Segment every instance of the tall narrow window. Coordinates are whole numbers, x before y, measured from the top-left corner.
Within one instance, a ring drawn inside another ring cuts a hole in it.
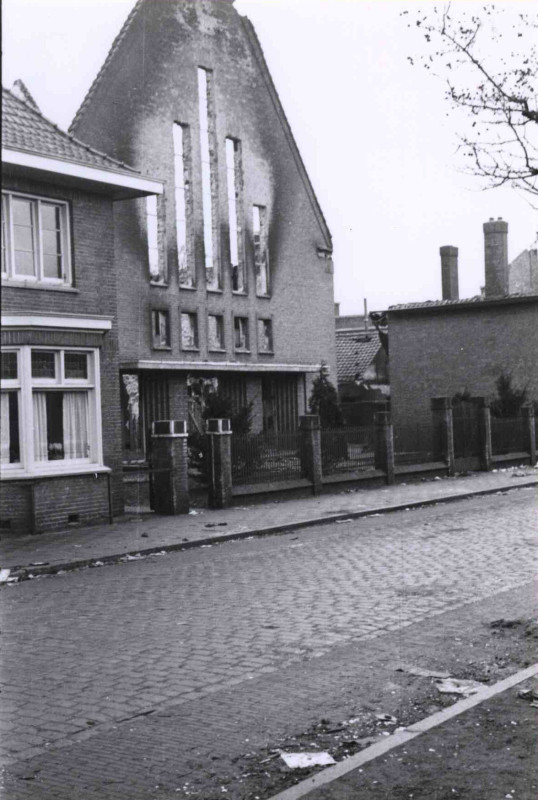
[[[267,252],[266,213],[266,208],[255,205],[253,208],[253,231],[254,261],[256,281],[256,294],[259,296],[267,296],[269,293],[269,280]]]
[[[203,219],[204,241],[204,251],[207,289],[219,290],[221,283],[218,265],[214,250],[213,209],[213,195],[216,191],[215,156],[215,141],[214,121],[212,111],[212,73],[208,70],[198,67],[199,111],[202,185]]]
[[[258,351],[261,353],[273,353],[273,342],[272,321],[269,319],[258,319]]]
[[[227,189],[229,226],[230,263],[232,282],[232,290],[236,292],[244,292],[246,287],[243,255],[241,245],[241,212],[240,193],[242,178],[241,173],[240,142],[227,137],[226,145]]]
[[[234,346],[236,351],[249,351],[249,341],[248,318],[244,317],[234,317]]]
[[[209,350],[224,350],[224,336],[223,317],[220,315],[210,315],[208,317],[208,344]]]
[[[183,350],[198,350],[198,333],[197,314],[190,312],[181,312],[181,345]]]
[[[169,312],[166,310],[152,310],[152,341],[154,349],[170,349],[170,335]]]
[[[159,247],[158,212],[157,196],[151,195],[146,198],[147,237],[148,251],[148,258],[150,277],[152,281],[160,283],[164,282],[164,272],[161,266]]]
[[[190,184],[190,152],[188,128],[178,123],[173,123],[173,130],[175,198],[177,255],[179,282],[180,287],[191,288],[195,286],[195,277],[188,239],[188,196]]]

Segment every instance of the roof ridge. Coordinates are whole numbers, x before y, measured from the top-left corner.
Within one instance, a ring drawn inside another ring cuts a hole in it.
[[[85,109],[93,94],[94,94],[114,56],[119,45],[127,33],[132,22],[145,0],[136,0],[135,4],[126,19],[118,34],[114,39],[106,57],[102,65],[82,101],[68,129],[70,132],[77,124],[80,116],[84,113]]]
[[[79,139],[69,132],[62,129],[54,122],[44,115],[37,105],[35,107],[15,94],[9,89],[2,87],[2,91],[8,93],[15,101],[20,103],[25,106],[28,110],[54,128],[56,132],[92,153],[113,162],[117,166],[139,174],[141,173],[133,167],[116,159],[108,154],[98,150]]]

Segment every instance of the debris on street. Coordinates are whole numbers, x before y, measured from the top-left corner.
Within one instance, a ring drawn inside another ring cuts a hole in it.
[[[484,684],[470,679],[462,680],[451,678],[450,678],[439,681],[436,685],[439,692],[446,694],[457,694],[466,697],[476,693]]]
[[[295,769],[308,768],[314,766],[323,766],[332,765],[336,763],[332,756],[327,752],[301,752],[297,753],[280,753],[281,757],[289,768]]]
[[[421,677],[446,678],[450,677],[450,673],[439,671],[431,670],[411,665],[401,664],[397,666],[395,671],[408,673],[408,674]]]
[[[0,584],[2,583],[6,583],[8,580],[10,573],[11,569],[0,569]]]

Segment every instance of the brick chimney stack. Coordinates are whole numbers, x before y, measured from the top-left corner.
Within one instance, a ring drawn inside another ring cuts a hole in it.
[[[492,217],[487,223],[483,223],[485,255],[485,297],[503,296],[508,294],[508,223],[499,218],[495,221]]]
[[[458,248],[453,246],[447,245],[440,248],[442,280],[442,296],[443,300],[459,300],[458,268]]]

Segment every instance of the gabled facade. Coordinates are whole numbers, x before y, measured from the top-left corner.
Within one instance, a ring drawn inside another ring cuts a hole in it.
[[[162,186],[64,133],[45,118],[20,88],[17,96],[3,89],[2,160],[2,258],[1,497],[0,519],[3,533],[27,533],[100,520],[123,511],[117,312],[113,238],[113,202],[162,192]]]
[[[294,428],[307,405],[311,381],[323,362],[328,363],[334,382],[336,374],[331,237],[311,185],[251,24],[225,0],[139,0],[126,22],[70,128],[79,137],[165,182],[163,196],[116,208],[116,258],[118,267],[119,341],[126,435],[125,458],[144,459],[150,421],[160,418],[187,418],[195,384],[208,379],[226,390],[237,407],[253,402],[253,430],[285,430]]]

